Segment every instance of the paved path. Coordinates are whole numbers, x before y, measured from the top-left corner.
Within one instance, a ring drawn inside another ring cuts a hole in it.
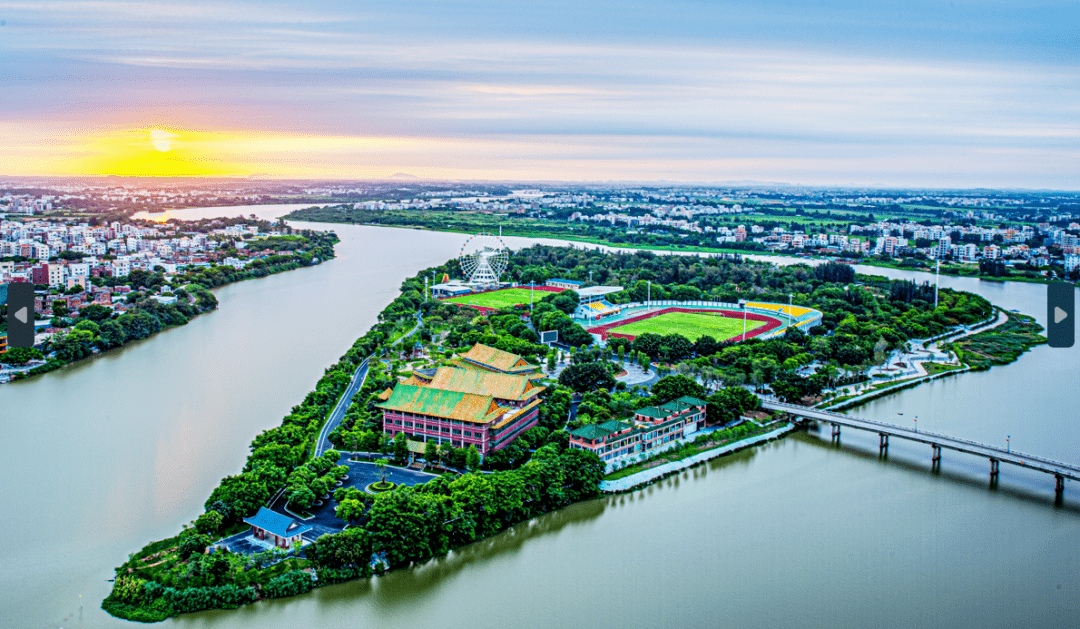
[[[339,426],[354,397],[362,387],[369,370],[370,357],[365,359],[355,371],[349,384],[337,403],[323,427],[319,435],[315,452],[316,457],[320,456],[333,447],[328,438],[331,432]]]
[[[858,395],[843,401],[846,405],[868,396],[877,397],[886,389],[873,389],[874,385],[882,384],[883,380],[874,381],[873,378],[886,374],[897,381],[896,386],[907,386],[918,378],[925,378],[930,376],[923,363],[930,362],[960,366],[960,361],[939,346],[943,343],[949,343],[962,338],[996,328],[1009,320],[1008,314],[998,310],[995,317],[969,328],[961,327],[956,330],[964,330],[961,334],[931,341],[924,339],[914,339],[910,341],[912,352],[893,352],[884,365],[871,368],[865,373],[872,378],[868,382],[854,385],[846,385],[837,389],[838,397],[858,393]],[[896,367],[891,371],[884,370],[886,366],[894,365],[899,362],[903,363],[907,366],[903,368]],[[958,373],[961,371],[957,370],[947,373]],[[827,405],[836,403],[827,401]]]
[[[333,447],[328,438],[331,432],[339,426],[352,401],[352,399],[362,387],[368,372],[371,357],[367,357],[357,368],[348,386],[338,401],[321,431],[318,438],[315,453],[316,458]],[[415,334],[421,328],[423,321],[421,315],[418,311],[415,315],[417,322],[413,329],[394,342],[392,346]]]

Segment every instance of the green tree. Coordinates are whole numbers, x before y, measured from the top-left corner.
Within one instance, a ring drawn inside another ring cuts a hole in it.
[[[479,453],[474,445],[470,444],[466,450],[466,468],[471,471],[475,471],[480,468],[481,458]]]
[[[201,553],[209,546],[212,541],[209,536],[200,534],[192,534],[183,536],[178,546],[178,554],[183,559],[188,559],[192,554]]]
[[[397,433],[393,440],[393,455],[396,462],[403,463],[408,460],[409,452],[407,443],[407,439],[404,433]]]
[[[365,503],[357,499],[350,499],[341,500],[335,510],[335,515],[340,519],[350,522],[355,522],[360,520],[363,516],[366,510]]]
[[[201,534],[214,536],[219,530],[224,520],[223,515],[215,511],[207,511],[198,517],[194,523],[196,530]]]
[[[79,310],[81,318],[99,323],[110,318],[112,314],[112,310],[105,306],[94,304],[92,305],[85,306]]]
[[[380,474],[380,478],[381,482],[386,483],[386,469],[388,465],[388,460],[380,458],[375,461],[375,464]]]
[[[316,500],[316,494],[307,486],[300,486],[294,488],[289,495],[289,505],[300,510],[308,510]]]
[[[337,568],[355,565],[366,567],[371,558],[373,550],[370,534],[364,528],[353,526],[340,533],[323,535],[319,537],[315,543],[307,548],[305,552],[319,567]]]
[[[424,458],[429,463],[434,463],[437,457],[438,450],[438,446],[433,440],[429,440],[425,443]]]
[[[615,377],[607,370],[606,363],[598,362],[590,362],[582,364],[572,364],[562,371],[558,379],[559,383],[569,387],[579,392],[592,391],[600,389],[609,389],[615,385]]]
[[[654,397],[662,404],[684,396],[703,398],[705,393],[704,387],[691,378],[681,374],[667,375],[660,379],[653,385],[651,390]]]
[[[79,360],[90,355],[94,337],[92,333],[86,330],[73,330],[65,334],[59,334],[51,340],[50,347],[56,354],[57,358],[69,362]]]
[[[21,365],[25,364],[31,360],[41,360],[43,356],[42,352],[35,348],[27,348],[15,347],[7,350],[7,352],[0,354],[0,363],[15,365]]]

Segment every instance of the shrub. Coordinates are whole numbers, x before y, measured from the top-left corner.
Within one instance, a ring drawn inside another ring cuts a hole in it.
[[[310,573],[302,570],[294,570],[283,574],[275,578],[268,583],[264,589],[268,597],[273,598],[279,598],[298,595],[310,591],[313,587],[313,581]]]

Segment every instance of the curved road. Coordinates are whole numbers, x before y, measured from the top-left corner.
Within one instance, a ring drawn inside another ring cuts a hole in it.
[[[316,457],[320,456],[333,447],[327,436],[340,424],[354,397],[363,385],[369,370],[369,362],[372,357],[368,356],[357,368],[349,384],[331,413],[319,434],[314,455]],[[415,315],[417,322],[413,329],[390,345],[395,345],[415,334],[421,328],[423,321],[422,316],[418,311]]]

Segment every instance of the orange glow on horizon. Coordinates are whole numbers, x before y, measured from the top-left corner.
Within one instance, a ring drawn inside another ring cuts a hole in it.
[[[223,138],[216,133],[155,127],[107,132],[87,137],[77,149],[82,156],[73,158],[65,169],[77,175],[108,175],[154,177],[166,177],[245,176],[251,174],[250,166],[224,160],[212,150],[211,145],[220,143]]]

